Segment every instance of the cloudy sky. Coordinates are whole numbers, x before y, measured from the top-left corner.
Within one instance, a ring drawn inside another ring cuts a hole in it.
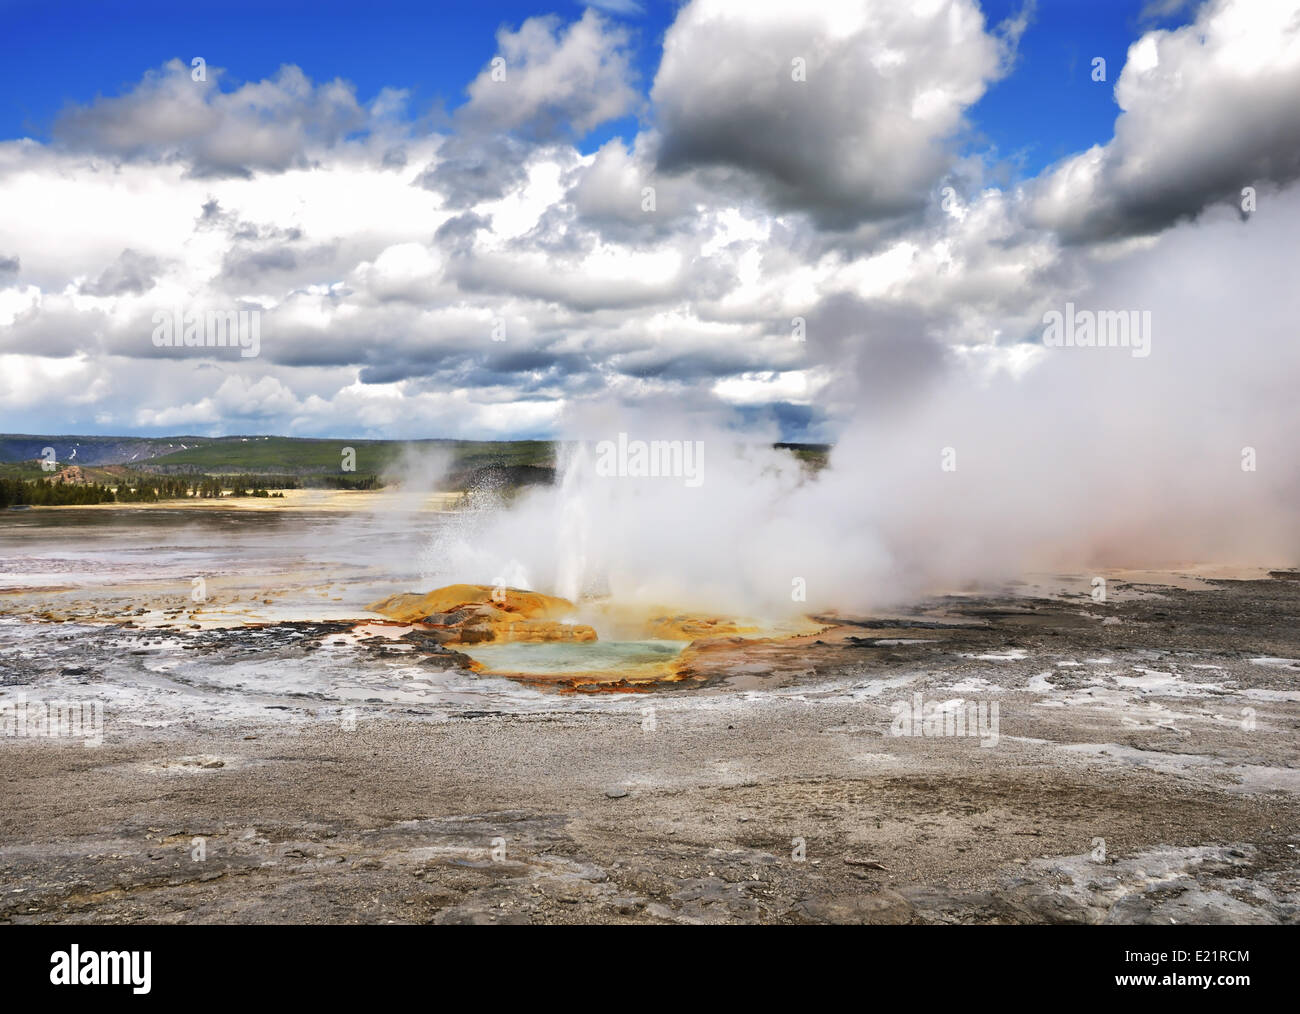
[[[68,3],[10,0],[1,4],[9,52],[0,72],[0,432],[427,437],[555,436],[588,404],[701,417],[784,439],[833,440],[863,407],[913,396],[939,370],[1036,384],[1045,312],[1128,276],[1166,251],[1189,273],[1223,260],[1226,238],[1273,216],[1254,250],[1263,263],[1294,263],[1294,224],[1300,226],[1300,2],[1296,0],[1013,0],[846,0],[800,3],[783,0],[608,0],[598,3],[432,5]],[[156,311],[258,309],[261,353],[155,347]],[[1247,186],[1258,210],[1242,211]]]

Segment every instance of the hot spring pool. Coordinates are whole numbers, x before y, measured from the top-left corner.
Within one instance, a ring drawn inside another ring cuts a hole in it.
[[[525,674],[543,676],[637,670],[665,665],[681,653],[687,642],[668,640],[548,642],[540,643],[512,642],[476,645],[459,648],[491,672]]]

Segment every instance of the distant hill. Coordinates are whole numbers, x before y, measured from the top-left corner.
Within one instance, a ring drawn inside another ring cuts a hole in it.
[[[167,473],[177,472],[287,474],[309,475],[339,472],[345,447],[355,451],[355,471],[359,474],[381,474],[399,469],[403,462],[450,455],[450,467],[456,471],[471,471],[484,466],[552,466],[553,458],[552,443],[545,441],[503,441],[499,442],[444,440],[391,441],[352,439],[325,439],[260,436],[223,438],[190,448],[161,454],[141,464],[146,470]]]
[[[126,466],[135,471],[172,475],[224,475],[246,474],[312,476],[341,473],[345,447],[353,450],[352,471],[359,475],[379,475],[400,470],[404,462],[419,463],[422,459],[449,456],[448,469],[460,479],[488,470],[505,470],[515,481],[537,482],[554,468],[553,443],[546,441],[471,441],[438,439],[407,441],[300,438],[259,435],[252,436],[147,438],[51,435],[0,435],[0,472],[32,478],[42,477],[39,465],[34,464],[46,447],[53,447],[58,466]]]
[[[21,462],[40,458],[45,447],[54,447],[58,464],[97,465],[134,463],[161,455],[214,442],[214,438],[187,436],[157,438],[61,435],[26,435],[0,434],[0,462]]]
[[[189,476],[274,475],[300,477],[319,485],[321,477],[341,477],[344,448],[352,448],[355,455],[351,477],[396,475],[409,463],[418,474],[424,459],[436,459],[447,471],[447,484],[452,488],[508,488],[554,481],[555,443],[546,440],[478,441],[435,439],[409,441],[301,438],[261,435],[213,437],[178,436],[157,438],[59,435],[0,435],[0,475],[27,478],[48,477],[35,462],[46,447],[54,447],[59,468],[75,465],[95,469],[91,477],[98,482],[125,469],[140,473]],[[826,445],[777,444],[814,468],[825,463],[829,449]]]

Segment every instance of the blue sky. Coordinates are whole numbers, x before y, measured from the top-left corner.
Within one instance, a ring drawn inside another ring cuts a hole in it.
[[[363,103],[387,86],[409,90],[413,112],[424,113],[440,104],[450,111],[465,101],[464,88],[495,53],[495,34],[501,26],[516,28],[528,17],[552,12],[566,22],[579,16],[586,5],[567,0],[543,3],[500,0],[490,3],[375,2],[361,6],[348,0],[226,0],[180,4],[163,0],[69,0],[2,0],[7,52],[0,64],[0,138],[32,137],[47,141],[52,122],[64,106],[131,90],[143,74],[172,58],[200,57],[228,72],[223,88],[272,76],[282,64],[297,64],[315,82],[341,77],[353,83]],[[970,112],[973,150],[994,149],[1016,176],[1031,176],[1057,160],[1110,138],[1117,109],[1111,89],[1129,46],[1145,29],[1186,24],[1194,5],[1159,20],[1141,16],[1147,0],[1042,0],[1035,8],[1013,74],[995,83]],[[648,91],[660,58],[663,36],[680,5],[659,0],[643,0],[640,12],[619,13],[620,0],[596,7],[633,29],[641,90]],[[637,121],[628,116],[597,127],[579,146],[588,153],[612,136],[633,136]],[[991,27],[1022,9],[1024,0],[987,0],[982,6]],[[1107,58],[1110,83],[1101,86],[1090,80],[1091,59]]]

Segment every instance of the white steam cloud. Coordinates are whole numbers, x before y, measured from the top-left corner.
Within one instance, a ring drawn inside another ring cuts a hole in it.
[[[1300,496],[1297,322],[1300,302],[1281,251],[1300,227],[1300,197],[1290,192],[1246,228],[1230,215],[1205,218],[1094,267],[1091,289],[1059,292],[1060,301],[1098,310],[1150,310],[1153,323],[1151,356],[1137,359],[1126,349],[1046,349],[1033,333],[994,359],[952,356],[916,385],[918,396],[866,402],[833,451],[830,467],[813,478],[787,452],[737,440],[735,433],[677,413],[631,416],[613,407],[569,420],[573,447],[564,452],[559,484],[530,492],[508,510],[476,514],[461,531],[437,540],[434,570],[451,580],[509,583],[572,596],[609,594],[615,601],[766,617],[902,603],[928,591],[997,582],[1029,570],[1187,565],[1193,562],[1294,565],[1300,546],[1294,510]],[[701,440],[705,448],[703,482],[695,489],[679,478],[623,478],[598,475],[592,441],[615,439],[620,431],[646,441]],[[857,363],[863,391],[883,389],[869,361]],[[806,602],[792,595],[797,579],[806,585]]]

